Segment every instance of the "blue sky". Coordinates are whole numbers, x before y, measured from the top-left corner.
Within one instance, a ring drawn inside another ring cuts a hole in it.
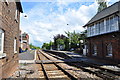
[[[91,2],[75,1],[69,2],[71,1],[62,1],[58,0],[53,2],[52,1],[44,2],[45,1],[31,2],[27,2],[23,1],[22,4],[24,12],[24,13],[21,14],[21,22],[20,26],[22,31],[28,33],[30,36],[30,43],[31,43],[37,46],[41,46],[44,42],[50,42],[48,41],[53,40],[53,36],[55,36],[57,34],[66,34],[63,32],[67,31],[71,31],[71,32],[75,30],[76,32],[80,32],[85,30],[82,26],[84,25],[96,14],[98,5],[97,4],[96,2]],[[119,0],[111,0],[112,2],[113,3]],[[27,17],[23,17],[26,15],[27,15]],[[67,25],[68,24],[70,25]]]

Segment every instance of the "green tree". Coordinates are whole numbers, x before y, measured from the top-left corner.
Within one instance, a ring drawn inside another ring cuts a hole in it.
[[[70,31],[64,33],[68,34],[67,35],[67,36],[69,39],[70,48],[74,48],[75,49],[79,47],[80,42],[79,38],[80,40],[80,33],[76,33],[75,31],[73,32],[68,32]]]
[[[47,49],[50,50],[50,43],[44,43],[42,46],[43,49]]]
[[[67,38],[65,35],[61,34],[62,35],[59,34],[55,36],[54,37],[54,42],[51,42],[51,41],[48,43],[44,43],[42,47],[44,49],[49,49],[50,50],[52,46],[52,49],[59,50],[70,50],[72,48],[76,49],[77,48],[81,48],[81,46],[85,44],[83,44],[85,42],[86,34],[87,31],[84,31],[80,33],[76,33],[75,31],[73,32],[68,32],[70,31],[64,33],[68,34],[67,35]],[[81,40],[83,40],[83,43],[81,43],[80,39]]]
[[[32,43],[29,45],[31,49],[39,49],[41,48],[33,45],[32,44]]]
[[[57,49],[59,50],[63,50],[65,45],[64,44],[64,39],[60,39],[60,38],[56,40],[57,44]]]
[[[69,50],[70,46],[69,45],[69,38],[65,37],[67,38],[64,38],[64,40],[65,50]]]
[[[107,1],[105,0],[97,0],[98,6],[99,4],[98,11],[99,12],[103,10],[103,9],[107,7]]]
[[[56,50],[59,48],[58,46],[60,46],[61,45],[61,41],[63,41],[64,42],[64,39],[66,38],[66,36],[62,34],[57,34],[56,36],[54,36],[54,46]],[[59,40],[60,39],[60,40]],[[59,42],[60,41],[60,42]]]
[[[51,51],[53,48],[54,44],[55,43],[51,41],[49,43]]]
[[[83,46],[86,41],[86,33],[87,31],[86,30],[84,31],[80,33],[78,33],[74,32],[76,31],[72,32],[67,31],[69,32],[64,32],[66,33],[69,40],[70,50],[72,48],[76,49],[77,48],[82,48],[82,44]],[[81,43],[81,41],[82,39],[83,43]]]

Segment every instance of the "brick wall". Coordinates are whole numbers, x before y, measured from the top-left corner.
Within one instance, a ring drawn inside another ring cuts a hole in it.
[[[113,32],[115,33],[111,33],[97,36],[93,37],[87,39],[88,43],[88,54],[86,55],[90,56],[94,56],[92,54],[94,53],[94,49],[93,46],[96,45],[97,47],[97,57],[103,58],[107,58],[109,57],[106,57],[107,51],[107,45],[111,43],[112,45],[112,50],[113,48],[112,54],[113,52],[113,57],[109,58],[111,59],[116,60],[120,60],[120,32],[115,32],[117,33]]]
[[[16,3],[14,2],[9,2],[9,4],[7,4],[4,2],[0,2],[0,6],[2,7],[2,10],[0,10],[0,13],[2,13],[2,15],[0,15],[1,18],[0,19],[1,23],[0,28],[4,30],[4,35],[5,33],[4,38],[4,49],[3,47],[4,51],[2,52],[6,53],[6,57],[2,59],[0,59],[1,62],[2,60],[2,77],[4,78],[6,78],[11,74],[12,70],[13,72],[15,68],[14,66],[18,64],[18,54],[15,54],[14,51],[14,40],[16,37],[17,41],[17,52],[19,52],[19,47],[18,49],[19,43],[18,45],[19,37],[19,24],[20,16],[19,18],[20,14],[20,11],[18,14],[18,22],[15,21],[15,15],[16,7]]]

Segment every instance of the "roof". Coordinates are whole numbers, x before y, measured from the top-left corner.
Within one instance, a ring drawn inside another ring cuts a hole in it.
[[[94,22],[106,17],[115,13],[119,11],[120,11],[119,7],[120,5],[120,1],[118,2],[117,2],[110,6],[104,9],[100,12],[99,12],[87,23],[84,27]]]
[[[16,3],[17,7],[22,14],[23,12],[22,6],[20,0],[17,2]]]

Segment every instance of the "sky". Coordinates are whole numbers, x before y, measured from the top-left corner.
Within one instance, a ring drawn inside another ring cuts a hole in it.
[[[95,1],[89,0],[90,1],[84,0],[85,1],[75,0],[58,0],[52,1],[48,0],[44,1],[46,0],[41,1],[39,0],[29,2],[22,0],[23,13],[21,15],[20,29],[24,32],[28,33],[30,37],[30,43],[34,44],[33,45],[41,47],[43,43],[44,43],[48,42],[53,41],[53,37],[58,34],[64,34],[65,36],[65,31],[68,31],[73,32],[75,29],[75,31],[80,33],[80,32],[85,30],[86,29],[81,26],[85,25],[97,12],[98,5]],[[119,0],[109,0],[109,5],[110,5],[118,1]],[[27,15],[27,17],[24,16]]]

